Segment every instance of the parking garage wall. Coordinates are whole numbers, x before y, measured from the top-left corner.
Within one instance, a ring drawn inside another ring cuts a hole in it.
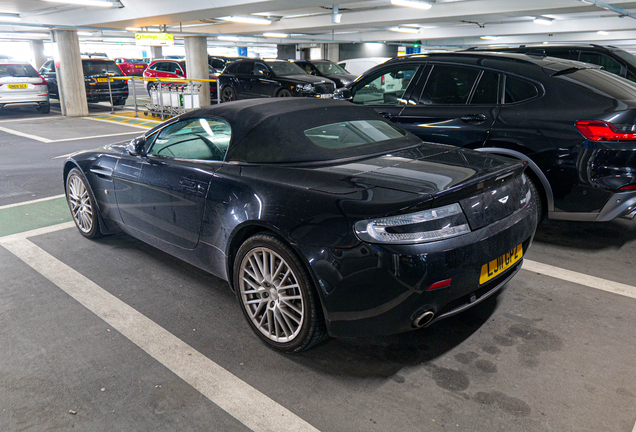
[[[397,45],[387,45],[379,43],[361,43],[359,44],[340,44],[339,49],[339,60],[345,60],[354,58],[377,57],[397,57],[398,47]]]

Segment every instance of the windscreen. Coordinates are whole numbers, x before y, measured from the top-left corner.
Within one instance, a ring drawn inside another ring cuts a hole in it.
[[[84,74],[87,76],[101,75],[108,74],[121,75],[121,71],[114,61],[100,61],[84,60],[83,63]]]
[[[144,61],[143,59],[135,58],[128,58],[123,60],[126,62],[129,63],[144,63]]]
[[[30,65],[14,64],[5,64],[0,66],[0,77],[22,77],[37,78],[38,75],[34,68]]]
[[[267,65],[273,70],[274,74],[278,76],[295,75],[306,75],[306,72],[296,65],[292,63],[284,61],[284,62],[281,61],[277,62],[267,62]]]
[[[313,64],[323,75],[336,74],[348,74],[348,72],[338,65],[334,63],[328,62],[317,62]]]

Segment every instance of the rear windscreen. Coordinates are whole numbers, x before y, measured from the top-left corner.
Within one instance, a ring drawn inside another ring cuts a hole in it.
[[[37,78],[38,75],[34,68],[30,65],[14,64],[5,64],[0,66],[0,77],[22,77]]]
[[[87,76],[110,74],[121,75],[121,71],[114,61],[96,61],[86,60],[82,62],[83,64],[84,74]]]
[[[557,79],[564,80],[586,88],[596,93],[622,101],[629,100],[636,100],[636,83],[630,81],[617,75],[608,72],[603,70],[595,69],[582,69],[574,72],[558,76]]]
[[[403,138],[407,133],[385,122],[378,120],[357,120],[355,121],[347,121],[329,124],[305,130],[303,134],[315,144],[326,149],[338,149],[395,139]]]
[[[130,59],[123,59],[128,63],[144,63],[144,60],[142,59],[132,59],[128,58]]]

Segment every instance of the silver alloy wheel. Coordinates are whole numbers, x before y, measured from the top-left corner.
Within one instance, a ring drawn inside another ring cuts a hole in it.
[[[239,272],[239,294],[243,305],[255,327],[265,336],[275,342],[284,343],[292,341],[300,332],[304,322],[304,299],[296,276],[288,264],[279,254],[268,248],[258,247],[249,251],[242,260]]]
[[[69,179],[67,186],[68,190],[68,200],[70,205],[73,218],[78,228],[84,233],[90,233],[93,227],[93,212],[88,191],[82,179],[73,173]]]

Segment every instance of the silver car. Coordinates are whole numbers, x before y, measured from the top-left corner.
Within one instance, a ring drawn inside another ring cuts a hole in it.
[[[0,108],[8,105],[21,104],[27,104],[36,105],[38,112],[45,114],[50,113],[50,106],[47,83],[29,63],[13,60],[0,60]]]

